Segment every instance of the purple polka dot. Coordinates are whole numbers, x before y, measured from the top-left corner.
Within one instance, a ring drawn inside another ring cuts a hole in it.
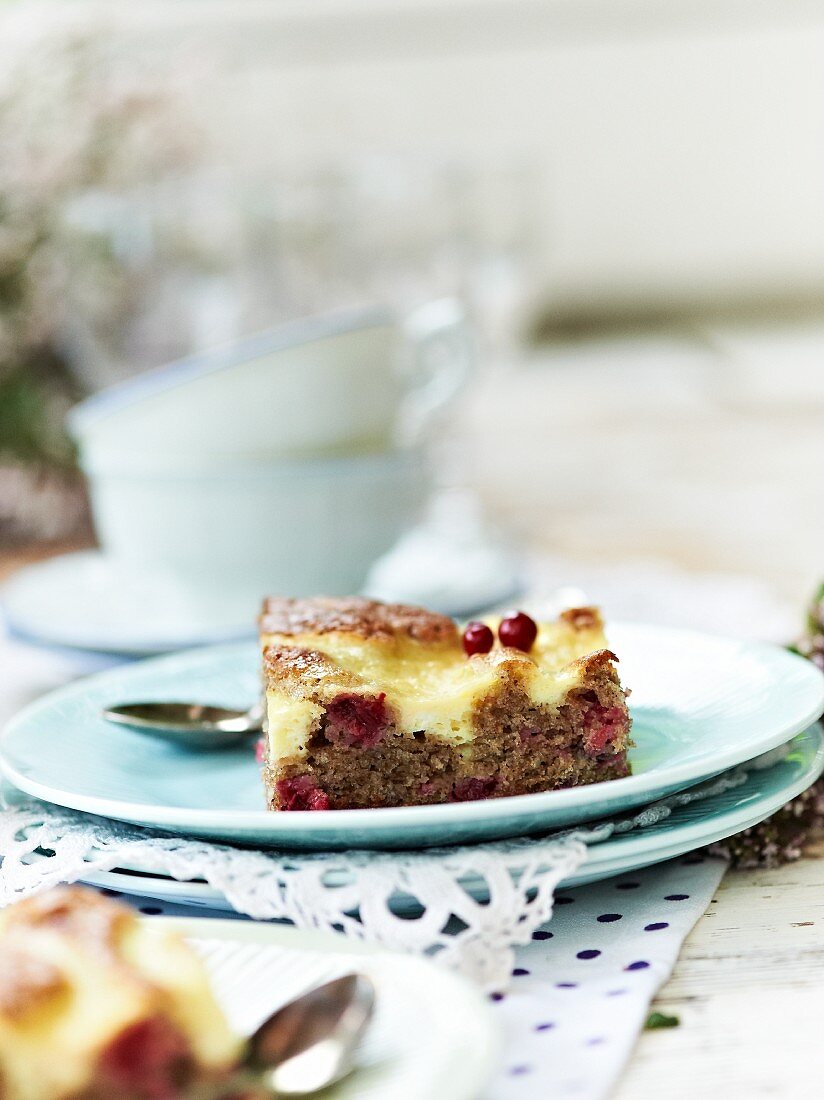
[[[627,993],[627,989],[618,989],[616,990],[612,990],[607,992],[607,996],[611,996],[609,997],[624,995]]]
[[[499,1002],[504,1000],[504,994],[499,992],[494,992],[490,995],[490,999],[494,1002]]]
[[[616,889],[623,890],[629,890],[639,888],[640,883],[635,881],[624,881],[616,884]]]
[[[633,971],[640,970],[648,968],[650,964],[646,961],[635,961],[627,966],[625,969],[629,971]]]
[[[610,923],[618,921],[622,919],[622,914],[612,913],[605,913],[607,914],[602,914],[597,917],[597,921],[603,923]]]
[[[534,1030],[538,1032],[542,1032],[550,1030],[554,1028],[555,1024],[552,1022],[544,1022],[536,1025]]]
[[[688,894],[673,894],[665,896],[664,900],[671,901],[681,901],[690,899]]]
[[[527,1065],[520,1065],[509,1068],[509,1074],[513,1076],[521,1076],[531,1072],[531,1067]]]
[[[553,938],[554,934],[552,932],[544,930],[537,930],[532,935],[532,939],[541,941],[546,940]]]
[[[528,976],[530,972],[527,968],[515,968],[512,972],[513,976]]]
[[[561,988],[566,989],[577,988],[577,983],[571,982],[561,982],[556,984],[556,988]]]
[[[577,953],[577,958],[583,960],[593,959],[601,955],[601,951],[596,949],[585,949]]]
[[[644,929],[646,931],[653,931],[665,929],[669,927],[668,922],[657,922],[646,925]]]
[[[557,896],[554,900],[554,904],[561,905],[571,904],[575,901],[572,897],[566,896]]]
[[[586,1046],[596,1046],[601,1045],[604,1041],[603,1037],[595,1037],[587,1040]]]

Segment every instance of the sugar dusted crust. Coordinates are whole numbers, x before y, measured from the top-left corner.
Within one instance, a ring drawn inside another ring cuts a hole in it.
[[[317,650],[282,645],[265,647],[263,653],[266,681],[276,683],[280,689],[296,697],[313,696],[322,692],[329,693],[355,688],[361,681],[359,677],[343,668],[328,656]]]
[[[577,631],[594,630],[599,630],[603,628],[603,622],[599,609],[592,607],[581,607],[563,610],[560,614],[559,621],[570,626]]]
[[[612,668],[619,661],[617,655],[608,649],[601,649],[577,658],[571,662],[571,666],[580,669],[584,678],[594,675],[603,670]]]
[[[424,643],[459,641],[456,623],[447,617],[421,608],[399,604],[387,604],[361,597],[292,599],[280,597],[269,597],[264,603],[259,622],[261,635],[299,636],[308,634],[321,635],[332,633],[355,635],[366,640],[386,640],[402,636]]]
[[[596,608],[575,608],[561,614],[556,622],[540,624],[535,644],[529,654],[496,644],[490,653],[466,657],[455,623],[425,610],[358,599],[266,602],[276,613],[262,616],[269,727],[263,754],[264,777],[270,809],[329,809],[420,804],[519,794],[621,777],[628,773],[629,715],[616,668],[617,657],[605,644],[601,616]]]
[[[2,928],[6,933],[18,930],[47,930],[76,942],[80,946],[101,952],[111,957],[117,957],[122,941],[123,934],[134,922],[134,915],[125,907],[113,904],[105,898],[93,892],[61,887],[20,901],[4,912]]]

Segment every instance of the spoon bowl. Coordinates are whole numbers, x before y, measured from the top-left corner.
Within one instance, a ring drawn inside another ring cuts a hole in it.
[[[258,706],[247,711],[190,702],[146,702],[120,703],[103,709],[102,714],[106,720],[195,751],[204,751],[233,746],[260,734],[262,726],[262,712]]]
[[[284,1006],[265,1021],[249,1039],[245,1066],[276,1096],[291,1097],[308,1096],[339,1081],[352,1070],[358,1046],[374,1012],[376,991],[371,980],[363,974],[351,973],[323,984]]]

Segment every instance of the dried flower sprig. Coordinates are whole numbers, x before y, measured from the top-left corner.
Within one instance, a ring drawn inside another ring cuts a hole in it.
[[[728,858],[732,867],[743,869],[772,868],[799,859],[803,854],[804,847],[812,835],[824,827],[824,780],[821,779],[766,820],[710,847],[710,853]]]
[[[729,858],[732,867],[748,869],[775,867],[799,859],[803,854],[805,845],[818,833],[824,830],[824,777],[763,822],[709,848],[712,853]],[[816,592],[808,608],[805,634],[790,649],[807,658],[824,672],[824,583]]]
[[[115,247],[98,222],[118,190],[140,188],[190,165],[200,142],[181,95],[182,77],[154,72],[150,60],[123,62],[123,55],[105,20],[93,13],[27,17],[26,5],[15,5],[0,13],[0,382],[0,542],[90,538],[89,519],[80,478],[74,469],[74,453],[63,426],[66,409],[96,379],[89,376],[89,330],[123,331],[141,302],[142,274]]]

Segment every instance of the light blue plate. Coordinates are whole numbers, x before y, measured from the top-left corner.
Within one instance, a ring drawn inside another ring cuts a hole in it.
[[[794,738],[785,757],[767,767],[751,767],[743,784],[674,808],[671,814],[656,824],[591,845],[585,863],[559,885],[571,887],[598,881],[686,854],[704,846],[725,839],[766,819],[816,781],[824,770],[824,736],[820,726],[815,726]],[[125,865],[113,871],[91,873],[82,880],[103,887],[157,900],[220,910],[232,910],[232,906],[223,893],[201,880],[191,882],[179,881],[152,870],[150,863]],[[478,900],[489,894],[484,880],[469,877],[461,883]],[[347,885],[351,878],[346,872],[329,871],[327,880],[331,886]],[[391,904],[398,911],[409,912],[409,900],[399,897]],[[49,858],[44,855],[32,857],[38,860]]]
[[[372,810],[267,813],[252,748],[193,755],[101,720],[100,708],[123,700],[187,698],[235,706],[249,706],[259,690],[257,646],[242,644],[195,650],[107,671],[53,693],[22,711],[7,728],[0,743],[0,763],[8,780],[26,793],[60,805],[178,833],[262,846],[309,850],[354,847],[393,848],[470,842],[538,832],[623,812],[697,782],[784,743],[814,722],[824,710],[824,678],[811,663],[771,645],[739,642],[695,632],[640,625],[613,625],[608,641],[620,655],[623,682],[630,687],[636,746],[631,755],[634,775],[596,785],[510,798],[445,805]]]

